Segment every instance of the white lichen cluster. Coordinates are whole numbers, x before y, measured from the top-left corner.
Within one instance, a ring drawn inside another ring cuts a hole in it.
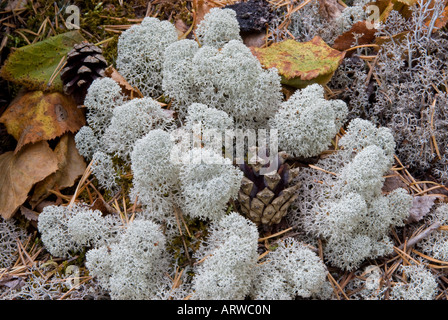
[[[114,108],[124,103],[125,99],[118,83],[112,79],[107,77],[103,78],[100,78],[93,81],[89,88],[85,98],[84,104],[87,109],[87,113],[86,118],[88,126],[92,129],[97,139],[101,139],[108,126],[113,115]]]
[[[172,44],[166,49],[163,73],[163,87],[165,94],[174,100],[174,106],[181,115],[185,116],[188,106],[194,103],[201,103],[225,112],[234,119],[236,124],[240,126],[259,127],[265,125],[267,120],[277,109],[281,101],[280,78],[275,69],[264,70],[259,62],[252,54],[249,48],[240,41],[232,40],[224,45],[221,50],[210,46],[202,46],[200,49],[196,41],[185,39]]]
[[[236,11],[229,9],[212,8],[204,17],[202,21],[197,25],[196,34],[201,45],[204,46],[209,46],[217,48],[222,48],[227,43],[232,40],[237,40],[242,41],[239,24],[236,18]]]
[[[181,166],[179,178],[181,185],[181,190],[184,201],[184,208],[185,212],[192,217],[207,218],[214,220],[221,219],[224,215],[229,199],[236,199],[241,183],[243,176],[243,172],[234,166],[231,161],[212,151],[207,149],[195,148],[185,155],[189,159],[186,159],[186,164]]]
[[[417,244],[418,248],[424,253],[436,259],[443,261],[448,261],[448,232],[444,230],[435,230],[426,238],[425,238]],[[442,225],[448,225],[448,204],[442,204],[437,207],[426,219],[429,222],[434,223],[438,222]]]
[[[146,96],[156,98],[163,93],[161,89],[162,77],[162,72],[165,50],[170,44],[178,40],[177,32],[173,24],[167,21],[161,21],[157,18],[147,17],[140,24],[134,25],[120,35],[117,49],[118,51],[116,64],[119,72],[131,85],[136,87]]]
[[[169,287],[170,281],[166,273],[170,266],[170,258],[166,251],[166,242],[165,237],[161,230],[160,226],[148,220],[135,220],[126,227],[126,232],[122,234],[117,242],[107,246],[102,246],[88,251],[86,257],[86,265],[91,275],[95,276],[99,279],[101,286],[109,290],[112,299],[123,300],[149,300],[158,299],[161,292],[166,291]]]
[[[214,223],[210,228],[210,235],[206,242],[200,247],[196,254],[198,260],[202,260],[195,270],[195,275],[192,282],[194,291],[192,299],[205,300],[242,300],[249,294],[256,265],[258,256],[257,252],[258,234],[257,228],[254,223],[243,217],[236,212],[232,212],[219,221]]]
[[[102,140],[108,153],[118,157],[124,160],[128,161],[134,145],[136,141],[142,137],[151,130],[156,128],[169,131],[174,127],[174,118],[170,112],[161,108],[160,104],[150,98],[137,98],[129,101],[120,106],[117,106],[113,111],[113,115],[107,128]]]
[[[251,293],[251,297],[258,300],[291,300],[298,297],[307,298],[319,295],[323,292],[328,284],[327,279],[327,269],[318,255],[309,248],[292,238],[288,238],[278,243],[278,247],[265,256],[255,269],[256,274]]]
[[[194,218],[210,219],[215,220],[221,218],[225,213],[229,199],[236,198],[241,183],[242,173],[229,160],[207,148],[197,148],[176,154],[175,144],[172,137],[165,131],[159,129],[150,131],[145,137],[137,141],[131,156],[132,168],[134,174],[132,195],[137,196],[148,212],[152,212],[152,216],[165,217],[172,214],[175,206],[181,207],[185,213]]]
[[[392,252],[393,244],[388,235],[391,227],[404,225],[404,220],[408,217],[412,202],[412,197],[403,189],[397,189],[386,195],[381,194],[384,181],[384,177],[392,165],[394,144],[390,130],[382,128],[376,128],[370,121],[358,119],[352,121],[347,128],[347,133],[339,142],[342,149],[321,161],[316,165],[326,171],[318,171],[314,169],[306,169],[301,172],[297,179],[304,182],[295,203],[296,209],[295,213],[290,216],[293,224],[301,225],[309,234],[325,239],[324,257],[334,265],[347,270],[353,270],[368,258],[373,259]]]
[[[286,101],[282,103],[279,109],[269,121],[270,128],[278,130],[279,147],[292,155],[299,157],[310,157],[317,156],[331,145],[331,141],[339,131],[347,115],[348,111],[345,103],[340,100],[325,100],[323,87],[317,84],[313,84],[299,91],[297,91]]]
[[[80,204],[76,204],[71,207],[51,205],[45,207],[39,216],[38,225],[38,229],[41,235],[41,239],[47,250],[55,257],[67,258],[74,254],[85,247],[96,247],[108,243],[112,243],[120,232],[121,221],[118,217],[110,216],[103,217],[101,212],[97,210],[91,210],[86,205]]]
[[[117,82],[108,77],[95,80],[89,88],[85,101],[87,109],[87,126],[82,127],[75,136],[75,142],[79,153],[88,160],[93,160],[91,169],[101,188],[107,190],[116,190],[120,179],[119,172],[125,165],[129,165],[131,152],[136,141],[153,129],[172,130],[175,126],[172,112],[162,109],[161,105],[150,97],[138,98],[126,101]],[[114,158],[119,159],[123,165],[114,165]]]
[[[397,283],[392,289],[390,293],[390,299],[393,300],[435,300],[438,285],[434,275],[424,265],[420,264],[418,265],[401,266],[401,270],[405,276],[407,281]]]

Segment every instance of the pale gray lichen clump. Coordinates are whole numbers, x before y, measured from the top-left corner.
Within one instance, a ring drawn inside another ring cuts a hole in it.
[[[422,252],[436,259],[443,261],[448,261],[448,232],[445,230],[434,230],[429,236],[418,243],[417,246]],[[441,204],[425,219],[432,223],[438,222],[442,225],[448,225],[448,204]]]
[[[390,300],[435,300],[438,285],[434,275],[424,265],[420,264],[418,265],[400,266],[407,279],[407,282],[399,282],[393,287],[390,293]]]
[[[209,299],[224,300],[243,300],[249,293],[256,266],[258,256],[257,252],[258,234],[257,228],[254,223],[234,211],[217,222],[214,222],[210,228],[210,235],[206,242],[204,242],[196,253],[198,260],[204,259],[196,268],[193,280],[193,294],[192,299],[205,300]]]
[[[75,143],[78,151],[80,155],[89,160],[91,160],[94,154],[101,149],[100,141],[99,141],[94,132],[90,126],[82,126],[75,136]]]
[[[38,229],[41,234],[41,238],[46,248],[53,256],[58,257],[67,258],[78,251],[85,247],[94,247],[113,242],[120,231],[120,220],[116,217],[111,216],[103,217],[101,212],[92,210],[85,205],[80,204],[76,204],[71,207],[51,205],[45,207],[39,216],[38,225]]]
[[[265,126],[267,120],[277,109],[281,102],[281,91],[280,78],[275,69],[264,70],[258,60],[252,54],[249,48],[240,41],[232,40],[226,44],[221,50],[210,46],[204,46],[200,48],[196,42],[186,39],[175,42],[168,47],[165,53],[165,60],[163,70],[163,87],[165,94],[174,100],[174,106],[181,116],[186,116],[188,106],[194,103],[200,103],[223,111],[233,118],[238,126],[258,127]]]
[[[226,207],[230,199],[235,199],[240,188],[243,172],[235,167],[229,159],[224,158],[220,155],[208,149],[195,148],[186,154],[185,164],[181,166],[179,178],[181,183],[181,190],[184,201],[184,208],[185,212],[192,217],[207,218],[214,220],[220,219],[224,216]]]
[[[123,300],[150,300],[157,299],[161,293],[169,287],[169,280],[166,273],[170,266],[170,257],[166,251],[166,240],[164,235],[161,230],[160,226],[148,220],[135,220],[127,226],[126,233],[121,235],[118,241],[108,247],[104,246],[88,251],[86,257],[86,265],[92,275],[98,277],[102,286],[110,291],[110,295],[112,299]]]
[[[172,43],[178,40],[177,32],[173,24],[167,21],[161,21],[157,18],[145,17],[141,24],[135,25],[123,32],[119,38],[117,50],[118,52],[116,64],[119,72],[131,85],[139,89],[143,95],[156,98],[163,93],[161,88],[162,80],[162,71],[165,49]]]
[[[92,172],[96,178],[100,187],[106,190],[116,190],[118,185],[117,186],[117,181],[119,177],[114,166],[112,157],[108,154],[101,151],[96,151],[92,158],[92,164],[91,168]]]
[[[125,99],[123,95],[120,87],[117,82],[110,78],[105,77],[94,80],[89,88],[85,98],[84,104],[87,109],[87,113],[86,118],[88,126],[92,129],[98,139],[101,138],[109,124],[112,117],[114,108],[124,103]]]
[[[242,41],[240,34],[239,24],[236,18],[236,11],[229,9],[211,8],[209,12],[204,17],[197,27],[196,34],[201,45],[206,46],[211,46],[217,48],[222,48],[227,43],[232,40],[237,40]]]
[[[225,130],[234,128],[234,122],[232,118],[225,112],[214,108],[210,108],[206,105],[198,103],[194,103],[188,107],[188,110],[183,128],[186,130],[195,130],[194,126],[200,126],[200,130],[214,130],[218,133],[222,134],[225,133]]]
[[[392,252],[393,248],[392,242],[388,235],[391,227],[404,225],[404,220],[409,216],[409,210],[412,205],[412,197],[403,189],[397,189],[387,195],[382,195],[382,187],[384,183],[384,176],[393,164],[393,139],[390,130],[382,128],[377,128],[370,122],[366,120],[353,120],[348,127],[346,135],[339,141],[342,149],[321,161],[316,165],[326,171],[318,171],[314,169],[303,169],[297,178],[303,182],[303,186],[299,191],[299,196],[295,204],[295,213],[289,217],[292,223],[299,225],[310,234],[325,239],[324,257],[333,264],[343,269],[352,270],[356,268],[367,258],[376,258]]]
[[[152,129],[160,129],[168,131],[174,129],[174,119],[169,111],[162,109],[159,103],[151,98],[146,97],[133,99],[117,107],[113,111],[113,115],[107,128],[102,138],[102,141],[108,153],[118,157],[128,162],[134,145],[137,140],[141,138]]]
[[[339,131],[347,115],[348,111],[345,103],[340,100],[325,100],[323,87],[317,84],[313,84],[301,90],[296,92],[286,101],[282,103],[279,109],[269,121],[270,128],[278,130],[279,147],[284,151],[298,157],[310,157],[317,156],[331,145],[331,141]]]
[[[251,292],[251,297],[255,299],[264,300],[291,300],[297,297],[307,298],[318,295],[323,291],[328,283],[326,279],[328,271],[319,256],[309,248],[292,238],[288,238],[283,241],[278,242],[278,247],[265,256],[261,262],[255,269],[256,275]]]
[[[171,161],[171,151],[174,145],[169,133],[160,129],[156,129],[149,132],[142,138],[137,141],[131,154],[131,166],[133,174],[133,181],[132,198],[138,197],[140,203],[151,212],[155,213],[172,212],[172,205],[175,200],[174,194],[178,189],[178,181],[179,169],[177,165]]]

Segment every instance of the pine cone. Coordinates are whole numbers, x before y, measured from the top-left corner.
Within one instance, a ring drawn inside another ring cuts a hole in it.
[[[296,192],[299,188],[299,184],[291,184],[292,180],[297,176],[299,168],[292,169],[285,161],[287,157],[286,153],[280,152],[278,157],[279,161],[279,165],[277,170],[265,175],[260,175],[260,168],[269,166],[262,159],[258,158],[255,164],[249,164],[245,163],[239,166],[244,173],[244,175],[238,196],[238,200],[241,212],[248,218],[258,225],[260,224],[270,226],[274,224],[278,224],[286,214],[291,204],[297,197]]]
[[[88,88],[94,80],[100,77],[104,77],[104,71],[107,66],[107,62],[102,55],[102,50],[93,44],[86,42],[75,45],[73,49],[67,54],[67,60],[65,68],[61,72],[61,79],[64,85],[64,92],[68,95],[72,95],[79,104],[82,104],[87,93]]]

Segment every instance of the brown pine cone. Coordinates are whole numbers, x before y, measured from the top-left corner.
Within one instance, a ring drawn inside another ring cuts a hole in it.
[[[79,104],[83,103],[89,87],[94,80],[101,77],[104,77],[104,72],[107,66],[107,62],[102,55],[102,50],[93,44],[88,42],[84,42],[74,46],[74,47],[67,55],[67,60],[66,65],[61,72],[61,79],[64,85],[64,92],[68,95],[72,95]]]
[[[239,166],[244,173],[241,188],[238,195],[238,201],[241,212],[248,218],[258,225],[265,225],[270,226],[279,223],[286,214],[291,204],[297,197],[296,193],[300,185],[298,184],[292,184],[292,180],[298,175],[299,168],[292,169],[285,161],[287,156],[285,152],[280,152],[278,157],[279,161],[278,169],[262,176],[260,173],[260,169],[269,165],[263,163],[262,158],[254,164],[249,164],[245,163]]]

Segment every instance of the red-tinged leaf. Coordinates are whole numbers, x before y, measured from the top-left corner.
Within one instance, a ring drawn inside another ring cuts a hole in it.
[[[375,39],[375,33],[377,30],[373,28],[369,28],[366,21],[360,21],[355,23],[350,30],[346,32],[341,35],[334,41],[333,48],[338,50],[343,51],[347,50],[356,45],[360,45],[371,44]],[[362,35],[356,40],[355,35]]]

